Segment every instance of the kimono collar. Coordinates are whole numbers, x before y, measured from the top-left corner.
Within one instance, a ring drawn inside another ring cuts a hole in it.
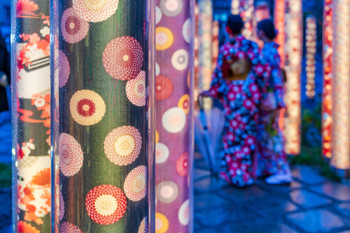
[[[234,44],[238,42],[239,43],[241,43],[244,39],[245,41],[245,37],[243,35],[240,35],[236,36],[232,38],[229,39],[229,42],[232,44]]]
[[[273,42],[269,42],[265,43],[265,46],[268,47],[273,47],[277,49],[281,46],[280,45],[272,41]]]

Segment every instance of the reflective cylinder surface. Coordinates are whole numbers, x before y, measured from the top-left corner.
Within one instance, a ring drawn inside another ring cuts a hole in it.
[[[12,99],[13,133],[13,211],[13,232],[50,232],[51,191],[50,176],[50,107],[50,30],[49,1],[45,0],[18,0],[12,2],[12,88],[13,92]]]
[[[55,171],[55,215],[53,219],[55,225],[54,232],[82,232],[86,233],[111,232],[153,232],[152,215],[154,199],[153,194],[153,134],[153,73],[153,2],[145,0],[114,0],[94,1],[72,0],[57,0],[52,3],[53,23],[52,64],[54,120],[53,125],[53,148]]]

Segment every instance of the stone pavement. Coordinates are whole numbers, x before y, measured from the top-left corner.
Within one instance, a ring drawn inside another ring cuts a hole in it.
[[[275,186],[266,185],[263,180],[258,180],[255,185],[244,189],[237,189],[211,177],[206,164],[204,160],[197,153],[195,160],[195,179],[194,184],[195,188],[194,195],[195,200],[194,207],[194,233],[290,233],[299,232],[303,233],[310,232],[332,232],[350,233],[350,186],[333,182],[319,175],[317,169],[304,166],[292,167],[294,181],[291,185]]]

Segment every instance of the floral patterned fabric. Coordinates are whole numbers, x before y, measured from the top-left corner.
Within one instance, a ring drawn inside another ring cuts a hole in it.
[[[285,107],[284,100],[284,92],[283,75],[280,66],[281,59],[277,50],[279,46],[273,42],[265,43],[262,53],[265,59],[271,65],[271,75],[270,79],[267,83],[267,92],[272,92],[275,99],[277,108],[271,111],[265,111],[261,110],[259,119],[258,132],[258,163],[257,176],[265,176],[280,173],[285,173],[289,169],[284,148],[284,138],[278,124],[279,120],[279,109]]]
[[[16,224],[14,231],[19,232],[50,232],[51,192],[50,171],[51,173],[50,148],[50,74],[50,27],[49,2],[42,0],[19,0],[15,1],[16,13],[16,20],[12,23],[16,26],[12,32],[15,39],[15,50],[12,54],[16,60],[16,65],[12,67],[15,71],[13,82],[13,101],[15,104],[13,117],[13,121],[15,130],[13,147],[16,148],[16,169],[13,176],[17,178],[17,194],[16,213],[17,217]]]
[[[238,186],[245,186],[253,183],[255,176],[255,170],[254,161],[256,149],[257,124],[258,118],[258,107],[261,101],[262,93],[265,93],[265,86],[266,82],[270,76],[271,69],[268,63],[264,61],[257,44],[244,38],[243,36],[237,36],[222,46],[220,50],[217,67],[214,74],[210,90],[210,94],[213,98],[217,98],[223,103],[225,111],[225,120],[224,135],[223,139],[225,155],[221,165],[222,169],[220,176],[228,182]],[[249,61],[251,70],[245,80],[239,80],[229,81],[226,79],[230,74],[232,65],[240,59],[244,59]]]
[[[149,29],[153,26],[149,23],[150,5],[146,0],[131,1],[125,0],[108,0],[94,1],[72,0],[54,0],[53,5],[57,6],[52,22],[54,30],[52,43],[54,47],[52,61],[55,66],[54,75],[51,80],[56,84],[52,95],[53,117],[53,133],[55,153],[54,162],[59,165],[55,171],[55,204],[56,212],[54,216],[55,232],[150,232],[150,204],[155,200],[149,195],[149,171],[152,171],[153,161],[149,152],[150,140],[149,117],[152,106],[148,96],[153,76],[150,72],[152,64],[148,57],[148,51],[153,50],[148,41]]]

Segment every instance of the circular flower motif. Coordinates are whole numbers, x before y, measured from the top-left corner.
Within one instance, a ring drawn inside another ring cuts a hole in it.
[[[139,75],[134,79],[128,81],[126,85],[126,95],[130,102],[137,106],[144,106],[146,103],[146,76],[144,71],[141,71]]]
[[[167,146],[165,144],[161,143],[157,143],[156,146],[156,163],[159,164],[163,163],[168,159],[169,155],[169,150]]]
[[[189,56],[186,50],[182,49],[178,50],[172,55],[171,60],[172,65],[175,69],[180,71],[185,70],[188,66]]]
[[[69,43],[74,44],[72,43],[77,43],[84,39],[86,36],[89,30],[89,23],[81,19],[76,13],[73,8],[67,8],[69,9],[65,10],[62,16],[61,23],[61,29],[64,40]]]
[[[143,199],[146,195],[146,191],[147,179],[146,180],[147,174],[147,170],[146,166],[139,166],[135,168],[127,175],[127,176],[125,180],[124,187],[124,191],[126,196],[132,201],[139,201]]]
[[[156,86],[155,92],[156,96],[156,100],[164,100],[166,99],[172,94],[173,90],[173,84],[171,80],[167,77],[160,75],[159,74],[156,78],[156,82],[155,86]]]
[[[67,82],[70,74],[70,67],[69,62],[67,57],[63,51],[59,50],[59,87],[61,87],[61,88],[66,85]]]
[[[83,164],[83,152],[79,143],[73,137],[68,134],[64,133],[61,133],[59,137],[59,167],[64,176],[72,176],[78,173],[81,168]]]
[[[75,92],[71,99],[70,104],[70,108],[71,114],[74,120],[81,125],[88,126],[96,124],[101,121],[105,114],[106,108],[104,101],[100,95],[93,91],[89,90],[81,90],[76,92]]]
[[[187,19],[183,25],[182,32],[184,39],[187,43],[190,43],[191,39],[191,20],[189,19]]]
[[[63,233],[83,233],[78,227],[68,222],[62,222],[62,224],[60,226],[60,231],[58,232]]]
[[[159,7],[156,6],[156,23],[157,25],[160,21],[162,17],[162,13]]]
[[[140,44],[137,40],[132,37],[125,36],[114,39],[108,43],[103,53],[103,64],[106,72],[114,78],[120,80],[129,80],[134,78],[140,73],[143,63],[143,50]]]
[[[176,183],[171,181],[162,181],[164,182],[160,182],[156,187],[156,195],[158,200],[163,203],[171,203],[175,201],[178,196],[178,187]]]
[[[44,98],[40,98],[40,97],[36,99],[34,103],[35,106],[39,108],[44,106],[45,104],[46,103]]]
[[[163,13],[168,16],[176,16],[181,13],[181,12],[183,8],[183,4],[182,0],[161,0],[160,3],[160,7]]]
[[[156,212],[156,221],[155,223],[156,233],[166,233],[168,230],[169,226],[169,222],[166,216],[158,212]]]
[[[189,200],[186,200],[181,206],[179,210],[178,215],[179,222],[183,225],[188,225],[190,217],[189,202]]]
[[[188,175],[188,168],[189,164],[188,157],[188,153],[185,153],[181,155],[178,159],[176,163],[176,169],[178,173],[180,176],[184,176]]]
[[[126,211],[127,203],[126,198],[123,192],[117,187],[110,185],[100,185],[90,190],[87,195],[85,202],[86,210],[90,218],[95,222],[102,225],[107,225],[112,224],[116,222],[121,219]]]
[[[117,10],[119,1],[117,0],[73,0],[73,7],[79,17],[84,20],[90,22],[100,22],[105,20],[112,16],[116,11]]]
[[[163,115],[162,120],[162,124],[166,131],[170,132],[171,133],[177,133],[183,130],[184,127],[186,123],[186,115],[183,109],[181,108],[175,107],[166,111]]]
[[[186,115],[187,113],[188,115],[190,108],[190,96],[188,94],[184,94],[186,95],[183,95],[180,99],[178,103],[178,107],[183,109]]]
[[[110,132],[105,139],[104,144],[104,150],[107,157],[111,162],[117,165],[121,166],[130,164],[135,161],[139,154],[141,149],[142,141],[141,135],[137,129],[131,126],[122,126]]]
[[[174,39],[172,31],[168,28],[164,27],[157,27],[156,30],[156,50],[165,50],[169,48],[173,43]]]

